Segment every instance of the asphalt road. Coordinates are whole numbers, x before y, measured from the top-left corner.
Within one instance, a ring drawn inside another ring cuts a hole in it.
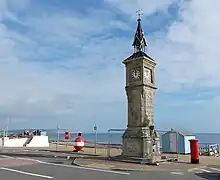
[[[161,180],[165,179],[174,180],[220,180],[220,166],[215,166],[195,168],[185,170],[181,172],[163,171],[133,172],[113,171],[101,169],[89,168],[79,167],[71,165],[71,161],[59,158],[55,158],[37,157],[36,156],[31,159],[28,157],[19,157],[15,159],[14,157],[0,156],[0,179],[9,180],[41,180],[45,179],[64,180],[74,180],[72,179],[81,180],[88,180],[92,179],[101,180],[135,180],[133,179],[144,180],[148,179],[153,180]]]
[[[107,171],[101,171],[94,169],[86,169],[60,166],[56,166],[45,164],[36,164],[34,165],[29,165],[6,168],[2,168],[0,171],[0,175],[1,179],[8,180],[14,180],[12,179],[21,180],[37,180],[42,179],[71,180],[73,179],[82,180],[96,179],[101,180],[105,179],[106,180],[114,180],[112,179],[121,180],[132,180],[136,178],[136,179],[143,180],[149,179],[153,180],[170,179],[177,179],[176,175],[171,175],[167,172],[156,173],[152,172],[132,173],[125,172]],[[184,179],[184,176],[177,176],[180,180]]]

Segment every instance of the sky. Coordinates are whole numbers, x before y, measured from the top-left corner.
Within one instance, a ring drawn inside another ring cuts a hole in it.
[[[92,132],[96,123],[99,132],[106,132],[111,128],[127,128],[127,102],[125,90],[125,68],[122,61],[133,53],[132,43],[137,24],[137,10],[142,8],[142,24],[148,44],[147,54],[156,60],[156,84],[157,88],[155,100],[155,128],[163,130],[173,128],[196,132],[220,132],[220,53],[219,49],[220,39],[220,0],[209,1],[205,0],[98,0],[94,1],[88,0],[77,1],[69,0],[0,0],[0,7],[0,126],[4,128],[8,121],[10,129],[21,128],[50,128],[55,129],[59,124],[59,127],[74,130],[78,129],[84,132]]]

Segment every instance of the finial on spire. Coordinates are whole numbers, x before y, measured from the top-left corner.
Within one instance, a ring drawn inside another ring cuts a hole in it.
[[[141,15],[143,15],[143,13],[141,13],[142,9],[138,9],[136,12],[138,17],[138,20],[141,20]]]
[[[142,14],[141,13],[141,9],[137,10],[136,12],[138,16],[138,24],[134,39],[133,44],[132,44],[134,47],[135,52],[139,52],[140,51],[144,52],[145,50],[145,48],[147,45],[144,35],[144,33],[141,26],[141,15],[144,15]]]

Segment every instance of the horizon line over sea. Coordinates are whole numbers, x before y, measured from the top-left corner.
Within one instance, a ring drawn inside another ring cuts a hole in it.
[[[97,132],[97,135],[94,130],[93,132],[88,133],[84,132],[82,132],[82,136],[85,140],[90,141],[95,141],[96,137],[98,142],[106,143],[110,142],[114,144],[122,144],[122,136],[124,132],[123,131],[113,132],[107,132],[101,133],[103,132]],[[190,133],[193,135],[198,139],[200,144],[220,144],[220,133]],[[65,133],[64,135],[65,129],[61,131],[57,132],[57,129],[38,129],[41,130],[46,131],[47,135],[48,135],[49,141],[56,141],[59,139],[60,141],[64,140],[65,142]],[[7,134],[10,135],[8,134],[22,133],[22,132],[27,129],[19,129],[15,130],[8,130]],[[74,131],[76,132],[71,132],[71,141],[75,139],[77,136],[78,132]],[[158,132],[160,136],[168,131],[163,131],[165,132]],[[35,129],[28,129],[31,130],[37,130]]]
[[[8,132],[16,132],[20,131],[23,132],[25,130],[33,130],[33,131],[38,129],[39,130],[45,131],[48,132],[57,132],[58,130],[57,128],[53,128],[49,129],[45,128],[18,128],[16,129],[8,129]],[[96,131],[93,130],[89,131],[76,130],[65,128],[59,128],[60,133],[61,132],[65,132],[65,131],[73,133],[83,132],[85,134],[92,134]],[[173,131],[182,132],[187,132],[193,134],[220,134],[220,130],[219,132],[193,132],[186,130],[177,129],[173,128],[175,130]],[[112,132],[110,133],[119,133],[123,132],[124,129],[124,131],[127,129],[119,128],[109,128],[117,131],[110,131]],[[171,130],[171,128],[169,129],[156,129],[157,132],[163,132],[163,133],[167,132]],[[108,131],[101,131],[97,130],[97,133],[102,134],[108,133]],[[1,130],[3,130],[2,128]],[[116,130],[120,130],[118,131]]]
[[[116,132],[112,133],[96,133],[98,134],[92,133],[82,133],[82,136],[85,140],[90,141],[95,141],[96,137],[98,142],[105,143],[118,144],[122,144],[122,138],[123,132]],[[200,146],[202,146],[208,144],[220,144],[220,133],[214,133],[198,134],[192,134],[199,140]],[[50,141],[57,141],[58,139],[58,134],[53,132],[49,132],[47,133]],[[62,134],[59,134],[59,140],[61,141],[65,141],[65,137],[64,133],[60,133]],[[71,133],[71,137],[70,141],[72,141],[77,137],[77,133]],[[160,137],[164,133],[159,133]]]

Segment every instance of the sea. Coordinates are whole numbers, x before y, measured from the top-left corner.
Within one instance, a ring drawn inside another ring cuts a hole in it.
[[[123,133],[97,133],[97,135],[94,133],[82,133],[82,137],[86,140],[89,141],[93,141],[97,140],[99,142],[103,143],[118,144],[122,144],[122,137]],[[194,134],[199,141],[200,145],[201,146],[205,146],[208,144],[220,144],[220,133],[197,133],[195,134]],[[54,133],[48,132],[49,140],[52,141],[57,141],[58,137],[58,133]],[[59,133],[59,140],[65,140],[64,135],[64,133]],[[75,134],[71,134],[71,140],[74,140],[77,136],[76,132]],[[160,135],[162,135],[161,133]]]
[[[95,140],[98,142],[103,143],[118,144],[122,144],[122,138],[123,132],[111,132],[109,133],[82,133],[82,137],[86,140],[88,141],[95,142]],[[194,134],[199,141],[200,145],[215,144],[220,144],[220,133],[194,133]],[[46,130],[47,134],[49,138],[49,141],[55,141],[59,140],[60,141],[65,140],[65,137],[64,132],[66,131],[60,132],[59,133],[55,130]],[[71,137],[70,141],[73,140],[77,137],[77,133],[71,133]],[[22,133],[24,131],[20,130],[12,130],[14,131],[9,131],[8,134],[21,132]],[[161,135],[164,133],[159,133],[161,137]]]

